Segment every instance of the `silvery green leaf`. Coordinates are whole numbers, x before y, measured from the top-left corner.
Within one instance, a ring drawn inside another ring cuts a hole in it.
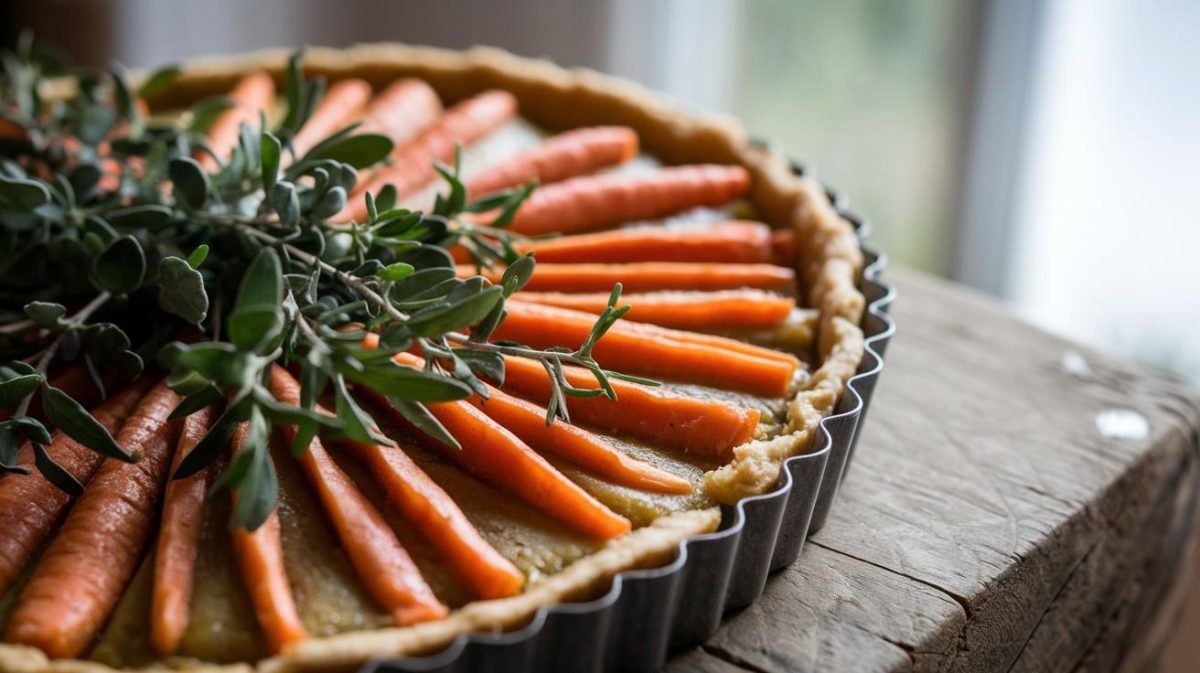
[[[158,301],[162,309],[185,320],[194,325],[202,324],[207,315],[209,303],[202,276],[187,260],[172,256],[163,258],[159,266],[160,286]]]
[[[91,272],[92,281],[100,289],[116,294],[124,294],[136,290],[141,284],[144,278],[146,269],[146,260],[140,244],[133,236],[124,235],[111,242],[94,260]]]

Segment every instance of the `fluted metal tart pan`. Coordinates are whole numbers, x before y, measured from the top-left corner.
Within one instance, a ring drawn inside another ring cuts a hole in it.
[[[589,601],[559,604],[540,609],[523,628],[502,633],[463,635],[437,654],[421,657],[378,659],[362,665],[359,673],[444,672],[535,673],[567,670],[580,673],[658,671],[671,650],[697,644],[716,632],[724,612],[751,604],[762,592],[770,572],[785,567],[797,558],[808,535],[823,526],[855,447],[876,383],[884,367],[884,352],[896,326],[887,311],[896,293],[882,278],[887,258],[864,242],[870,225],[848,209],[844,197],[829,189],[827,195],[839,215],[854,226],[865,263],[859,284],[868,305],[861,324],[865,339],[864,355],[855,376],[851,378],[834,414],[822,419],[809,452],[786,459],[778,485],[771,492],[742,499],[736,505],[723,507],[720,529],[684,540],[674,561],[657,568],[625,571],[615,575],[607,592]],[[793,172],[804,176],[804,168],[793,164]]]

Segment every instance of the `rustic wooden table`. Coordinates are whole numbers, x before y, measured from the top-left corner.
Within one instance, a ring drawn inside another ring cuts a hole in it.
[[[1186,596],[1197,503],[1200,402],[1196,392],[1140,368],[1096,354],[1025,325],[988,298],[897,268],[886,275],[900,291],[893,310],[899,326],[857,450],[826,527],[809,539],[800,560],[771,579],[762,597],[749,608],[728,616],[720,631],[702,646],[673,657],[669,671],[971,671],[1150,671]],[[1132,409],[1148,420],[1148,434],[1137,439],[1138,423],[1117,423],[1119,438],[1098,431],[1096,415],[1110,409]],[[1091,377],[1065,371],[1062,356],[1073,351],[1084,355]]]

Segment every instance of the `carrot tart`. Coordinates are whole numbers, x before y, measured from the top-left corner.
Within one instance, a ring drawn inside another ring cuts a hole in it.
[[[257,668],[269,671],[348,669],[372,659],[434,653],[465,633],[519,629],[543,606],[595,597],[621,571],[668,563],[687,538],[718,529],[722,507],[773,488],[786,458],[808,452],[821,419],[832,414],[863,354],[861,255],[855,235],[812,180],[794,175],[780,155],[750,143],[730,119],[689,115],[630,83],[483,48],[461,53],[392,44],[196,61],[139,77],[35,79],[37,106],[24,101],[20,82],[8,82],[1,136],[5,246],[2,272],[4,445],[0,451],[0,671]]]

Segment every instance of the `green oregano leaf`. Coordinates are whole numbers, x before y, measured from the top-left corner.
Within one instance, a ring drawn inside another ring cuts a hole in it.
[[[128,462],[133,462],[137,459],[119,446],[107,429],[97,421],[76,401],[62,391],[52,386],[43,387],[42,399],[43,406],[50,421],[57,429],[81,444],[101,454]]]
[[[158,300],[159,306],[164,310],[185,320],[194,325],[200,325],[207,316],[209,302],[202,276],[189,261],[172,256],[163,258],[159,267],[160,286]],[[206,253],[208,247],[203,246]]]
[[[52,459],[41,442],[31,441],[35,463],[38,470],[46,480],[56,487],[72,496],[78,497],[84,493],[84,486],[68,471]]]
[[[140,244],[133,236],[125,235],[113,240],[94,260],[91,272],[92,282],[98,289],[107,291],[113,294],[125,294],[136,290],[141,284],[144,278],[146,269],[146,259]]]
[[[198,162],[190,157],[177,157],[168,164],[168,175],[174,186],[174,192],[176,200],[190,210],[199,210],[204,206],[208,198],[210,187],[209,179],[200,166]]]

